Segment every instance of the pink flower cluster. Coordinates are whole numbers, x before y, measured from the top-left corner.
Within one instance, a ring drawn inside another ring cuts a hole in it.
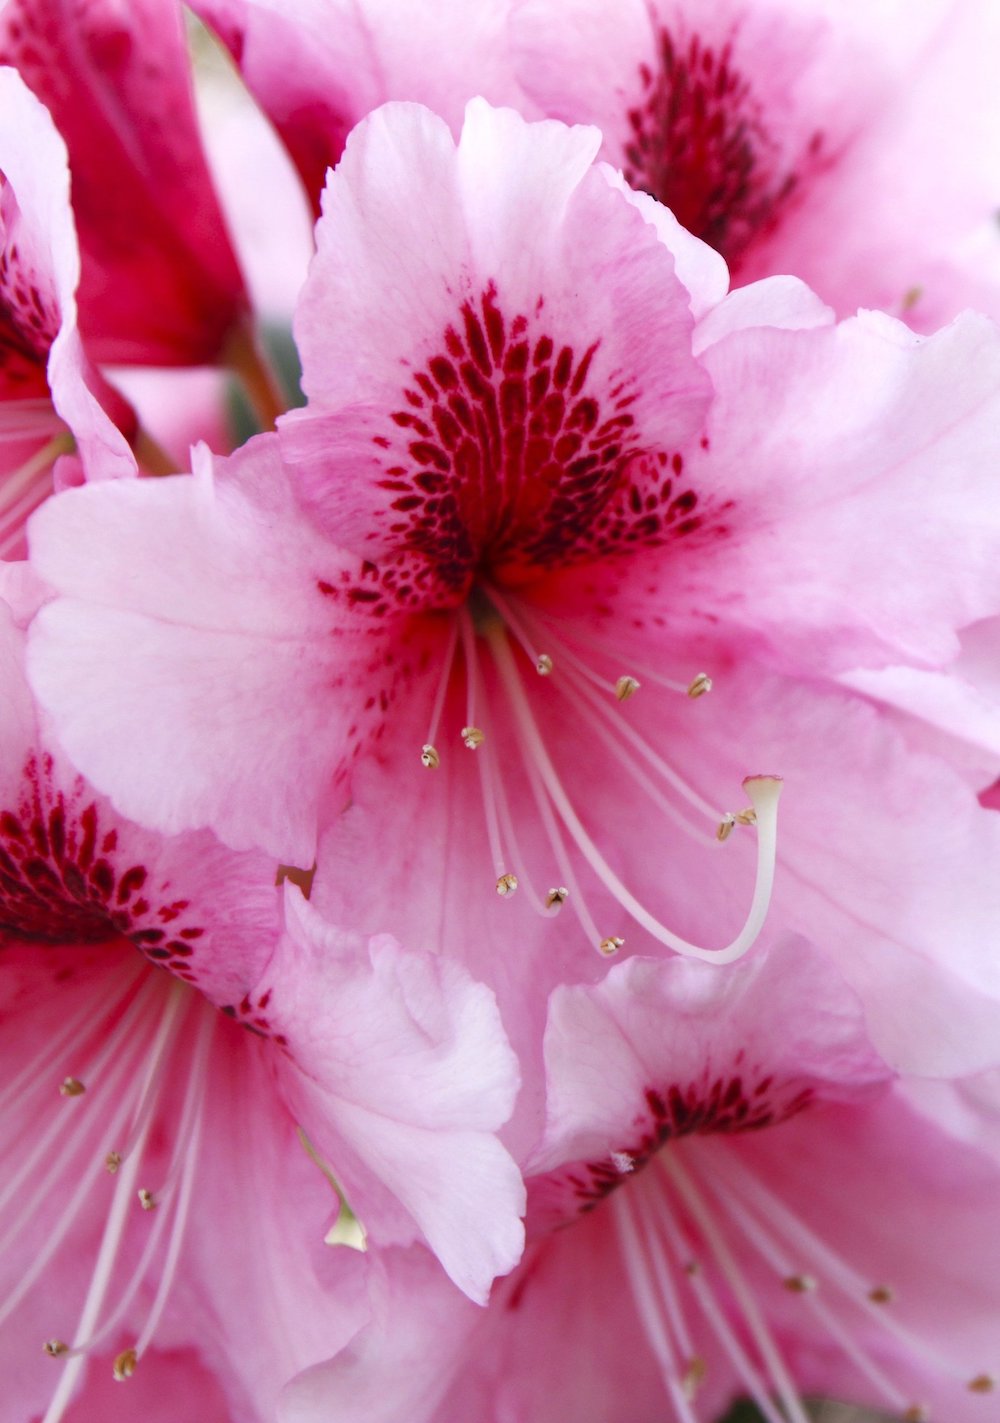
[[[908,1423],[991,1423],[1000,1386],[1000,241],[999,11],[965,0],[193,0],[6,0],[0,27],[0,1423],[717,1423],[742,1398],[765,1423],[807,1423],[816,1398],[856,1402]]]

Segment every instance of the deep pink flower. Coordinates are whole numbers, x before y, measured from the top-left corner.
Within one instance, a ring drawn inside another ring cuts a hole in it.
[[[0,20],[0,60],[15,65],[52,114],[69,150],[73,175],[73,199],[83,259],[79,302],[88,349],[95,360],[163,365],[208,363],[220,360],[246,317],[246,296],[205,161],[198,132],[182,8],[170,0],[10,0]]]
[[[1000,120],[992,62],[1000,36],[993,9],[956,0],[846,7],[820,0],[631,0],[613,7],[596,0],[513,0],[509,33],[516,76],[540,112],[571,122],[597,123],[604,135],[604,153],[633,183],[666,203],[684,225],[724,253],[740,283],[776,272],[795,272],[845,315],[864,305],[891,311],[929,331],[969,304],[999,314],[995,180],[981,158],[997,144]]]
[[[155,1341],[158,1348],[197,1347],[224,1381],[240,1417],[267,1418],[281,1382],[349,1336],[365,1316],[364,1281],[350,1266],[315,1275],[322,1239],[337,1201],[321,1170],[347,1189],[373,1243],[427,1241],[462,1288],[482,1300],[494,1275],[512,1268],[522,1249],[523,1186],[516,1166],[492,1135],[510,1113],[518,1075],[491,994],[456,965],[401,948],[386,936],[369,942],[325,924],[293,885],[277,890],[274,859],[255,851],[233,854],[205,830],[166,840],[125,820],[72,770],[37,717],[21,669],[23,634],[0,603],[0,663],[5,696],[0,707],[0,1079],[0,1238],[0,1319],[8,1396],[21,1419],[48,1405],[46,1423],[58,1421],[88,1359],[114,1350],[120,1374]],[[64,1365],[47,1364],[40,1350],[47,1337],[56,1356]],[[258,1340],[245,1319],[247,1297],[253,1298]]]
[[[34,517],[33,559],[62,595],[41,611],[32,633],[33,680],[70,756],[126,813],[169,834],[208,825],[236,849],[262,845],[288,863],[311,867],[322,831],[313,900],[329,919],[456,955],[495,990],[526,1071],[536,1057],[548,991],[604,973],[596,947],[738,954],[761,926],[774,855],[774,786],[765,776],[757,831],[738,788],[749,772],[786,776],[770,936],[795,928],[826,946],[865,1001],[876,1043],[893,1062],[945,1073],[994,1061],[999,969],[981,950],[997,923],[997,825],[946,761],[912,746],[891,718],[836,681],[847,669],[898,664],[946,671],[962,628],[1000,604],[999,532],[992,477],[1000,399],[1000,341],[989,322],[967,317],[928,341],[879,316],[834,325],[807,288],[778,278],[726,297],[721,259],[592,162],[600,136],[474,104],[457,148],[445,124],[417,106],[387,106],[358,129],[327,191],[317,254],[296,321],[310,406],[284,420],[279,438],[261,437],[227,462],[202,457],[194,476],[66,491]],[[514,1137],[532,1138],[538,1101],[525,1092]]]
[[[892,1076],[868,1044],[859,1004],[825,960],[803,941],[789,941],[726,970],[697,963],[636,960],[614,967],[598,987],[560,989],[553,995],[545,1038],[548,1126],[529,1169],[529,1215],[536,1232],[520,1268],[499,1285],[484,1316],[434,1285],[418,1259],[394,1257],[376,1320],[341,1354],[290,1385],[279,1414],[283,1423],[336,1418],[344,1423],[449,1423],[482,1418],[535,1423],[571,1417],[581,1423],[632,1423],[637,1418],[671,1417],[683,1423],[719,1417],[738,1395],[752,1396],[766,1419],[805,1423],[804,1397],[822,1395],[869,1404],[915,1423],[930,1417],[985,1423],[997,1386],[997,1160],[915,1112],[891,1086]]]
[[[28,515],[51,492],[54,463],[74,449],[95,478],[134,474],[136,462],[118,425],[132,437],[136,422],[125,401],[110,388],[85,358],[77,326],[76,291],[79,275],[79,256],[69,198],[69,177],[65,148],[43,106],[32,96],[14,70],[0,69],[0,557],[24,552],[23,531]]]

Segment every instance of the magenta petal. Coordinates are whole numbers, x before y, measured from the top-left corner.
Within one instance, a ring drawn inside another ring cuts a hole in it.
[[[283,1035],[299,1072],[284,1079],[291,1102],[314,1146],[342,1182],[352,1206],[375,1244],[424,1237],[461,1290],[482,1303],[494,1276],[512,1269],[523,1248],[523,1190],[519,1170],[494,1135],[510,1114],[519,1081],[517,1063],[504,1034],[493,995],[453,962],[403,949],[386,937],[364,943],[325,923],[294,888],[286,890],[287,935],[262,984],[269,1024]]]
[[[197,129],[182,12],[172,0],[136,0],[127,7],[101,0],[81,8],[68,0],[17,0],[5,8],[0,36],[0,57],[14,65],[51,112],[69,148],[73,174],[73,199],[83,257],[80,308],[89,349],[97,360],[168,365],[218,360],[227,334],[244,309],[243,287],[206,166]]]

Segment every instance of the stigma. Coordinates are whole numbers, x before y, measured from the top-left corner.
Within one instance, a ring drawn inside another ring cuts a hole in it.
[[[466,604],[451,612],[428,729],[419,751],[423,768],[437,772],[447,756],[474,754],[481,794],[483,825],[498,897],[510,900],[519,890],[538,913],[550,918],[569,904],[586,941],[603,957],[615,956],[637,930],[681,956],[719,963],[734,962],[751,948],[764,924],[773,888],[777,849],[777,810],[782,778],[771,774],[747,775],[741,784],[747,803],[730,810],[712,803],[667,756],[663,747],[640,732],[627,716],[632,701],[668,698],[691,709],[712,691],[713,679],[705,670],[676,680],[651,667],[614,668],[615,650],[563,632],[522,598],[489,585],[477,585]],[[613,840],[587,805],[587,766],[574,766],[572,779],[559,770],[559,739],[543,729],[564,722],[591,740],[595,765],[613,762],[622,770],[622,796],[628,796],[653,852],[669,857],[671,837],[679,833],[701,842],[707,855],[734,836],[752,835],[757,843],[754,882],[743,925],[729,942],[715,947],[694,942],[669,927],[655,907],[646,903],[612,864]],[[611,900],[616,922],[601,922],[593,909],[595,890],[604,906]],[[560,701],[557,720],[540,714],[539,694],[544,692],[546,707],[552,707],[551,691]],[[548,860],[548,889],[535,862],[542,854]],[[531,854],[521,847],[530,836]]]

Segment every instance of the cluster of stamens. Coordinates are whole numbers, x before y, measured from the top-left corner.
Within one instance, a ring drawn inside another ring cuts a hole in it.
[[[489,586],[452,615],[441,674],[420,759],[425,769],[438,770],[443,762],[438,740],[453,672],[461,654],[465,679],[465,714],[459,739],[478,756],[486,832],[498,896],[509,900],[522,884],[535,909],[549,917],[570,902],[590,943],[604,956],[614,956],[625,943],[624,932],[600,932],[587,904],[577,870],[581,858],[623,911],[659,942],[684,955],[725,963],[738,958],[751,946],[764,920],[773,881],[779,778],[771,776],[748,777],[744,784],[752,804],[734,812],[718,812],[614,707],[632,701],[647,680],[695,702],[712,690],[712,678],[704,671],[681,683],[648,668],[602,676],[579,650],[521,602]],[[685,833],[707,844],[726,841],[738,826],[758,829],[758,862],[753,900],[744,926],[730,944],[718,950],[705,949],[671,932],[638,900],[616,874],[581,819],[557,771],[532,708],[523,677],[524,661],[538,676],[551,681],[565,699],[572,716],[593,729],[597,742],[611,754],[653,803]],[[536,811],[559,873],[559,882],[544,891],[536,890],[521,852],[499,755],[490,756],[493,738],[484,697],[485,673],[480,663],[481,648],[492,665],[495,685],[505,703],[503,720],[512,727]],[[608,655],[597,646],[598,659]]]
[[[767,1423],[812,1423],[766,1316],[767,1289],[777,1287],[796,1297],[874,1395],[906,1423],[931,1423],[929,1406],[910,1398],[859,1338],[883,1336],[893,1351],[960,1383],[973,1395],[994,1394],[999,1382],[989,1371],[970,1375],[909,1330],[896,1314],[897,1292],[889,1285],[867,1279],[813,1230],[724,1143],[702,1139],[694,1151],[669,1147],[657,1156],[639,1191],[630,1186],[610,1199],[621,1255],[639,1319],[679,1423],[698,1423],[693,1403],[709,1372],[704,1355],[693,1342],[699,1333],[708,1333]]]
[[[143,967],[122,975],[106,1013],[94,1016],[91,999],[45,1047],[41,1060],[31,1062],[0,1094],[0,1101],[17,1096],[27,1104],[21,1118],[34,1131],[16,1171],[0,1192],[0,1207],[13,1213],[0,1244],[4,1249],[26,1228],[60,1183],[71,1179],[75,1188],[59,1219],[46,1230],[45,1243],[5,1300],[0,1301],[0,1324],[12,1314],[58,1252],[108,1176],[114,1179],[93,1271],[73,1334],[44,1341],[44,1352],[65,1366],[41,1423],[60,1423],[86,1361],[117,1333],[143,1283],[154,1269],[157,1286],[145,1323],[132,1344],[113,1359],[113,1378],[123,1382],[134,1373],[158,1326],[172,1287],[192,1200],[205,1094],[205,1080],[216,1014],[182,983]],[[151,1220],[135,1267],[110,1300],[135,1212],[146,1213]],[[163,1091],[179,1078],[185,1085],[174,1121]],[[167,1164],[157,1165],[153,1142],[165,1133],[174,1142]],[[55,1091],[70,1105],[55,1113],[46,1110],[45,1095]],[[60,1078],[52,1067],[64,1062],[83,1069]],[[142,1176],[159,1169],[164,1179],[152,1184]]]

